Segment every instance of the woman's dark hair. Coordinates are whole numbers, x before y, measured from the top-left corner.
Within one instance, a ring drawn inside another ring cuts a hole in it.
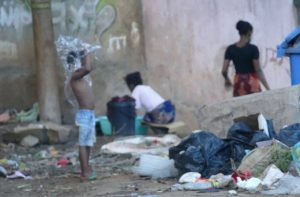
[[[126,82],[129,87],[130,83],[132,85],[134,85],[134,87],[138,85],[142,85],[143,83],[140,72],[132,72],[134,73],[127,74],[124,79],[125,79]]]
[[[241,21],[238,21],[236,25],[236,29],[238,30],[240,35],[245,35],[254,29],[253,28],[252,26],[249,22],[240,20]]]

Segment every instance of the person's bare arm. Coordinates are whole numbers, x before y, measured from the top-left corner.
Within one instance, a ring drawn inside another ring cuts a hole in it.
[[[258,59],[254,59],[253,62],[255,70],[260,80],[264,86],[267,90],[270,90],[270,88],[267,82],[263,71],[261,67]]]
[[[86,75],[90,73],[91,71],[91,66],[89,60],[90,59],[86,56],[85,55],[82,59],[81,57],[81,65],[82,67],[78,69],[72,74],[72,78],[70,79],[74,80],[78,80],[82,78]]]
[[[222,73],[223,76],[225,80],[225,87],[229,87],[233,85],[232,84],[228,76],[228,69],[230,61],[230,60],[225,59],[223,64]]]

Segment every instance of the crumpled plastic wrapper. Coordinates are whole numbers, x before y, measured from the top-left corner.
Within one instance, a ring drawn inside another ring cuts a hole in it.
[[[65,72],[64,92],[67,100],[71,104],[75,107],[78,107],[78,104],[71,87],[70,84],[70,80],[74,71],[75,71],[81,67],[81,63],[80,59],[88,54],[93,52],[96,50],[101,49],[101,45],[95,45],[89,44],[77,38],[69,36],[59,36],[59,37],[55,43],[58,54],[62,62]],[[92,81],[90,75],[86,75],[84,78],[88,83],[91,87],[92,85]]]

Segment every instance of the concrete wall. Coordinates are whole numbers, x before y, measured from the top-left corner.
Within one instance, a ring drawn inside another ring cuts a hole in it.
[[[88,42],[102,45],[102,49],[97,52],[93,64],[96,69],[92,74],[95,95],[97,99],[96,104],[97,115],[106,113],[106,103],[112,96],[121,96],[130,93],[124,83],[123,78],[125,74],[134,70],[144,70],[144,54],[142,24],[141,2],[138,0],[128,0],[124,1],[116,0],[84,0],[84,4],[82,0],[52,0],[52,12],[55,31],[55,39],[60,35],[67,35],[77,37]],[[2,0],[0,3],[0,88],[1,92],[0,97],[0,111],[9,108],[23,109],[28,108],[37,100],[37,93],[34,58],[32,23],[31,12],[28,6],[21,0]],[[63,118],[64,122],[72,122],[74,111],[66,101],[63,92],[64,73],[60,60],[57,58],[57,70],[59,74],[60,83],[61,104],[63,112]]]
[[[181,0],[143,0],[143,15],[145,38],[145,45],[147,72],[150,84],[155,88],[164,96],[175,100],[179,114],[179,119],[186,120],[193,130],[199,128],[201,121],[197,117],[196,109],[200,106],[217,102],[232,96],[232,90],[226,91],[224,87],[224,82],[221,76],[221,71],[225,49],[228,45],[238,41],[239,37],[238,33],[235,27],[236,22],[241,19],[251,22],[254,28],[254,32],[252,42],[258,46],[260,50],[260,60],[267,79],[272,89],[276,89],[290,86],[289,65],[289,58],[280,59],[276,58],[276,48],[283,40],[296,26],[296,15],[292,0],[242,0],[189,0],[185,1]],[[234,71],[231,66],[230,77],[234,77]]]
[[[93,72],[94,91],[97,99],[96,106],[97,114],[104,114],[106,110],[106,103],[112,96],[122,96],[129,93],[122,79],[126,73],[136,70],[141,70],[146,82],[159,92],[166,98],[170,98],[176,102],[178,118],[187,122],[191,129],[197,129],[201,126],[197,117],[199,107],[226,99],[231,97],[232,92],[224,89],[223,80],[220,74],[224,53],[226,46],[238,40],[238,34],[235,28],[235,23],[240,19],[248,20],[254,25],[253,43],[258,45],[261,53],[261,63],[272,89],[280,88],[289,86],[289,58],[276,59],[276,47],[296,25],[296,15],[292,0],[202,0],[84,0],[52,0],[52,11],[56,39],[60,34],[75,36],[91,43],[102,44],[102,49],[96,53],[97,60],[93,61],[94,66],[98,68]],[[1,0],[0,6],[0,111],[9,108],[24,109],[30,107],[37,100],[31,13],[24,0]],[[57,58],[57,69],[59,73],[60,82],[61,105],[63,110],[64,122],[72,123],[74,111],[66,101],[63,92],[64,75],[60,62]],[[231,68],[230,77],[235,73]]]

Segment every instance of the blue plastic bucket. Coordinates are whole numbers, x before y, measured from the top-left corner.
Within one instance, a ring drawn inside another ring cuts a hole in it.
[[[143,125],[142,123],[143,119],[143,116],[137,116],[135,120],[135,134],[138,135],[146,135],[148,130],[148,126],[147,125]]]
[[[97,118],[96,121],[99,122],[101,130],[103,134],[104,135],[111,136],[112,134],[112,128],[111,124],[108,119],[107,116],[101,116]]]

